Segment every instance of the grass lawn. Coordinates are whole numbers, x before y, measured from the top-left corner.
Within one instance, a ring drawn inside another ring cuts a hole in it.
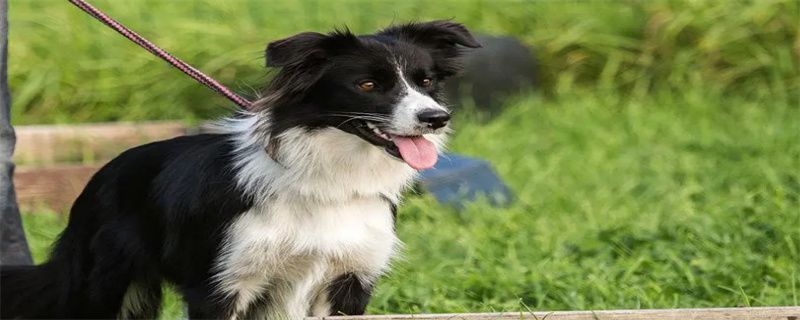
[[[468,113],[461,113],[451,150],[490,160],[517,195],[516,203],[506,208],[494,208],[478,202],[461,212],[439,205],[430,196],[409,197],[400,210],[398,231],[406,249],[390,274],[380,281],[369,309],[370,313],[397,313],[585,309],[707,307],[798,305],[800,298],[800,114],[799,106],[776,102],[770,98],[743,98],[696,88],[678,92],[658,91],[642,99],[628,99],[618,94],[602,94],[592,91],[559,95],[555,100],[532,96],[511,104],[505,113],[490,121],[482,121]],[[37,262],[44,258],[48,247],[65,223],[54,215],[26,214],[23,218]],[[170,294],[164,318],[172,318],[180,312],[179,298]]]
[[[149,0],[95,0],[91,3],[157,44],[242,94],[253,94],[265,81],[263,56],[266,43],[304,31],[323,32],[346,25],[357,33],[370,33],[389,24],[415,20],[456,19],[478,34],[513,35],[533,48],[537,59],[541,89],[549,94],[565,84],[589,84],[641,92],[653,86],[711,86],[733,92],[769,92],[778,99],[785,99],[789,93],[800,91],[797,40],[800,36],[800,2],[793,0],[721,1],[662,0],[628,1],[505,1],[501,4],[490,0],[391,1],[340,0],[336,1],[302,0],[203,0],[181,1]],[[128,120],[180,119],[196,121],[219,115],[228,103],[102,25],[65,1],[47,0],[27,0],[9,5],[9,82],[13,95],[12,121],[16,124],[68,123]]]

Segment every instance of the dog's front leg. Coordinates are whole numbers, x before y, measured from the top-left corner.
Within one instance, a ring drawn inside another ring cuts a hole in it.
[[[311,311],[314,316],[343,315],[361,315],[365,313],[365,310],[371,296],[372,284],[364,281],[354,274],[349,273],[340,276],[332,282],[324,293],[320,295],[312,307]]]

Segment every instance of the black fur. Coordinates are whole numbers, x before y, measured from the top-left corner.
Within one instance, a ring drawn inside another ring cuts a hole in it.
[[[0,318],[116,318],[124,310],[128,318],[153,318],[159,313],[162,282],[169,282],[179,289],[188,305],[190,318],[221,318],[230,316],[232,297],[217,297],[213,281],[213,265],[220,253],[225,230],[233,220],[253,206],[253,199],[236,185],[234,162],[238,152],[229,134],[201,134],[143,145],[124,152],[95,174],[71,208],[68,225],[55,245],[49,260],[42,265],[27,267],[3,267],[0,271]],[[269,131],[274,136],[292,127],[318,128],[336,127],[353,134],[355,129],[340,113],[359,112],[388,115],[397,99],[399,87],[393,57],[404,58],[404,71],[416,85],[425,78],[435,79],[435,85],[420,89],[437,98],[441,81],[457,70],[458,46],[479,47],[463,26],[448,20],[391,27],[375,35],[357,36],[345,30],[329,34],[305,33],[271,43],[267,49],[267,65],[280,68],[255,110],[271,117]],[[329,291],[334,314],[362,314],[372,290],[351,274],[345,274],[332,283]],[[131,286],[138,288],[139,308],[122,310],[123,298]],[[358,91],[355,86],[365,78],[377,82],[377,91],[367,94]],[[396,214],[396,206],[392,204],[392,215]]]
[[[217,254],[224,228],[230,220],[251,205],[234,186],[231,167],[233,153],[225,135],[197,135],[153,143],[128,150],[105,166],[93,177],[72,207],[68,225],[56,244],[50,260],[41,266],[2,269],[0,296],[2,318],[115,318],[120,310],[122,299],[129,285],[135,282],[152,297],[149,310],[135,317],[146,317],[157,313],[160,302],[162,280],[167,279],[178,286],[185,294],[191,311],[208,308],[210,290],[197,294],[199,288],[207,288],[211,265]]]
[[[328,289],[328,293],[332,308],[331,315],[359,315],[363,314],[370,299],[372,287],[365,284],[352,273],[349,273],[341,276],[332,282]]]

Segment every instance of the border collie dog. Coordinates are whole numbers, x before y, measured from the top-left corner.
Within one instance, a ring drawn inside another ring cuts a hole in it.
[[[2,318],[156,318],[159,312],[163,281],[173,284],[183,295],[191,318],[264,319],[299,319],[306,316],[351,315],[363,314],[375,281],[385,272],[399,245],[394,229],[396,210],[402,190],[411,183],[417,171],[434,166],[445,139],[450,113],[441,100],[442,81],[458,72],[458,58],[464,49],[481,47],[463,25],[446,20],[393,26],[372,35],[355,35],[346,30],[325,34],[306,32],[267,45],[266,64],[279,69],[252,111],[240,113],[219,123],[214,133],[186,136],[136,147],[121,154],[96,173],[72,206],[69,222],[47,262],[38,266],[3,268],[0,285]]]

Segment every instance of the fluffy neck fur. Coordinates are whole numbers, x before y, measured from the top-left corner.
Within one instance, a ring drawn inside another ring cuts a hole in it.
[[[237,156],[235,165],[238,185],[257,202],[266,200],[272,197],[297,197],[303,200],[324,203],[341,202],[360,197],[385,197],[396,203],[399,199],[401,191],[413,181],[417,172],[401,161],[393,158],[385,152],[355,136],[334,128],[310,130],[297,127],[286,130],[274,138],[270,136],[270,121],[266,111],[256,113],[244,113],[241,117],[226,119],[220,126],[224,133],[231,134]],[[278,145],[273,154],[276,159],[272,159],[266,150],[276,141]],[[433,136],[433,140],[440,146],[443,142],[443,137]]]

